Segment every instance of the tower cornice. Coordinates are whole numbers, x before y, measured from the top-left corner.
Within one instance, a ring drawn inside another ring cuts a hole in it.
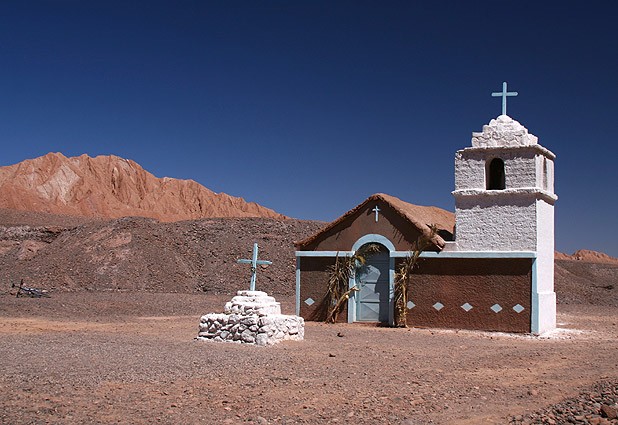
[[[498,146],[476,147],[467,147],[463,149],[458,150],[456,154],[471,153],[490,154],[504,152],[526,152],[537,153],[541,154],[550,159],[554,160],[556,156],[553,152],[546,148],[538,144],[533,145],[515,146]]]
[[[558,198],[558,196],[548,191],[534,187],[521,187],[519,188],[515,188],[499,190],[471,189],[463,189],[452,191],[452,195],[456,198],[472,198],[477,197],[481,198],[488,197],[496,197],[503,198],[506,196],[514,198],[521,197],[521,198],[532,197],[544,200],[552,205]]]

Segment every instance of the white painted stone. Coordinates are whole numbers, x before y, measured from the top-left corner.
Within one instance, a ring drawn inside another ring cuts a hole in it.
[[[248,329],[246,329],[241,333],[241,337],[244,343],[254,343],[255,341],[255,333]]]
[[[273,319],[271,317],[267,316],[262,316],[264,317],[260,317],[258,322],[259,326],[263,327],[269,325],[273,323]]]
[[[473,132],[471,142],[473,147],[513,146],[524,146],[537,144],[538,139],[535,135],[529,134],[527,129],[517,121],[506,115],[500,115],[497,119],[492,119],[488,125],[483,126],[482,132]]]
[[[259,291],[238,291],[236,296],[224,306],[224,313],[229,314],[257,314],[261,316],[271,314],[281,314],[280,304],[272,297],[268,296],[265,292]]]
[[[259,320],[255,315],[248,315],[250,316],[243,317],[241,320],[241,324],[247,326],[257,325],[257,324]]]
[[[274,344],[284,340],[304,340],[304,319],[298,316],[281,315],[280,305],[275,299],[260,291],[239,291],[231,301],[225,304],[224,313],[210,313],[201,317],[199,327],[198,339],[207,340],[254,344],[261,346]]]
[[[264,346],[268,344],[268,335],[264,333],[261,333],[257,335],[255,339],[255,343],[259,346]]]

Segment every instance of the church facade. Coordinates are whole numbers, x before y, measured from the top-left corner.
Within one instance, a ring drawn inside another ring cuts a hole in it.
[[[538,144],[538,140],[520,124],[504,114],[487,124],[480,133],[473,133],[472,145],[457,152],[455,159],[455,214],[435,207],[417,206],[385,194],[373,195],[316,234],[296,244],[296,313],[307,320],[323,320],[329,270],[338,257],[350,256],[368,244],[376,245],[380,250],[367,257],[367,267],[350,277],[349,288],[355,288],[339,317],[340,321],[395,325],[395,272],[400,264],[411,252],[420,236],[431,237],[430,244],[422,253],[412,278],[406,311],[410,326],[518,332],[540,334],[555,328],[556,300],[553,287],[554,223],[553,207],[557,198],[553,190],[554,154]],[[430,226],[435,226],[437,233],[431,232]]]

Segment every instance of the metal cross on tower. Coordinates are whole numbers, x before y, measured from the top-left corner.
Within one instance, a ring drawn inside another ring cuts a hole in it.
[[[256,274],[257,270],[257,265],[271,265],[272,263],[271,261],[263,260],[258,260],[258,244],[254,242],[252,260],[246,259],[241,259],[237,260],[237,263],[247,264],[251,264],[251,274],[250,291],[255,291]]]
[[[381,211],[377,205],[376,205],[374,209],[370,210],[375,212],[375,222],[378,222],[378,213]]]
[[[508,92],[507,89],[507,82],[503,82],[503,85],[502,92],[494,92],[492,93],[492,97],[502,97],[502,115],[506,115],[506,103],[507,105],[506,99],[507,97],[516,96],[519,94],[516,92]]]

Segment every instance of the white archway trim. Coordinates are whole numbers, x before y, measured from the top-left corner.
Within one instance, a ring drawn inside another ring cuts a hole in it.
[[[353,251],[357,251],[359,249],[364,245],[368,243],[377,243],[381,244],[387,248],[391,252],[396,250],[394,244],[390,240],[383,236],[378,234],[367,234],[359,239],[355,242],[352,248]]]

